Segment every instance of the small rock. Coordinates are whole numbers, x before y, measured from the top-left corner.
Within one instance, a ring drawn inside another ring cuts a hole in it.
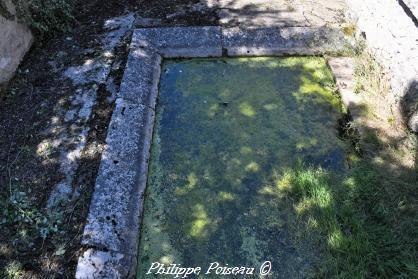
[[[408,126],[414,133],[418,133],[418,111],[414,112],[416,113],[413,113],[408,122]]]
[[[137,27],[154,27],[162,25],[162,20],[158,18],[137,18],[135,21],[134,25]]]
[[[194,4],[191,8],[191,10],[197,12],[201,13],[205,8],[205,5],[201,3],[198,3]]]
[[[230,16],[230,11],[227,9],[220,9],[219,13],[218,11],[218,15],[220,18],[224,18]]]
[[[176,17],[183,16],[187,13],[186,12],[184,9],[180,9],[180,10],[174,13],[170,14],[166,16],[167,19],[171,19]]]

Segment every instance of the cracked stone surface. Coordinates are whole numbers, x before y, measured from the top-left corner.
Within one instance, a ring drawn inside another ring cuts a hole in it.
[[[78,85],[82,85],[87,83],[94,82],[103,83],[110,71],[110,64],[102,61],[96,61],[92,59],[87,59],[83,65],[70,67],[65,71],[64,75],[72,80],[74,84]]]
[[[132,27],[135,20],[134,14],[131,13],[126,15],[110,19],[104,22],[104,27],[109,31],[105,35],[102,40],[103,50],[112,51],[120,41],[120,40],[126,33]],[[105,55],[106,57],[106,52]]]
[[[121,39],[131,28],[135,19],[132,13],[127,15],[107,20],[104,24],[104,28],[108,30],[101,40],[102,44],[101,54],[93,59],[88,59],[81,65],[69,67],[64,73],[64,76],[71,79],[75,85],[83,85],[91,82],[100,83],[105,83],[111,69],[113,51],[116,46],[121,40]]]
[[[60,181],[51,193],[47,203],[47,207],[51,208],[61,202],[65,202],[72,194],[72,183],[75,172],[78,166],[77,160],[81,155],[87,141],[87,137],[89,129],[86,125],[91,115],[93,107],[96,101],[96,96],[97,90],[96,86],[92,86],[77,90],[76,94],[72,98],[71,109],[66,112],[63,120],[56,119],[46,133],[53,133],[58,134],[58,137],[52,144],[54,148],[61,149],[59,158],[60,170],[64,175],[64,179]],[[44,145],[48,146],[50,144],[47,140],[39,145],[38,150],[42,149]]]

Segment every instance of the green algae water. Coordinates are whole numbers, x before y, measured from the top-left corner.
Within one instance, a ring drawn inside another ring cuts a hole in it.
[[[338,173],[343,173],[345,168],[344,144],[337,138],[337,123],[343,109],[334,89],[334,81],[324,59],[315,57],[298,57],[294,58],[239,58],[178,60],[166,61],[163,67],[147,189],[145,199],[138,264],[138,278],[174,278],[173,275],[146,274],[154,262],[185,267],[201,267],[202,271],[186,278],[229,278],[213,272],[205,274],[210,264],[215,262],[224,267],[255,267],[254,275],[242,275],[238,278],[259,278],[259,267],[267,260],[273,265],[268,278],[305,278],[314,266],[319,256],[315,248],[302,241],[297,241],[290,228],[296,217],[286,197],[281,190],[286,184],[285,170],[293,166],[299,161]]]

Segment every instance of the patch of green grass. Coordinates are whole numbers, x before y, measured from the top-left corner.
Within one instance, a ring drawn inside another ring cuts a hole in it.
[[[388,81],[385,75],[383,68],[373,56],[362,47],[357,54],[357,63],[355,71],[355,76],[356,82],[354,92],[359,93],[364,92],[364,93],[376,95],[383,94],[387,94],[389,87]]]
[[[310,167],[299,162],[295,167],[284,172],[283,177],[287,178],[286,188],[281,185],[283,191],[294,198],[294,207],[301,224],[298,228],[306,230],[306,235],[313,231],[319,231],[323,242],[326,243],[328,252],[327,261],[328,268],[324,270],[322,276],[331,276],[335,278],[412,278],[418,275],[418,261],[416,248],[418,244],[416,233],[418,229],[418,218],[416,210],[417,201],[413,194],[416,189],[416,182],[394,177],[364,158],[342,178],[325,169]]]

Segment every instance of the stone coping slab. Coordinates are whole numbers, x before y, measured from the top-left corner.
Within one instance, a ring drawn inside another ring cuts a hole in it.
[[[355,94],[355,79],[353,78],[355,75],[355,63],[354,58],[346,57],[333,57],[326,60],[334,76],[338,90],[341,96],[341,100],[344,105],[349,111],[354,120],[358,120],[362,117],[364,109],[365,104],[364,103],[358,94]],[[357,125],[357,128],[360,128],[360,125]]]
[[[133,46],[144,47],[153,46],[163,57],[168,58],[195,57],[217,57],[222,55],[221,38],[221,28],[216,26],[209,26],[205,27],[185,27],[151,28],[138,29],[134,31],[132,42]]]
[[[154,111],[143,105],[133,104],[118,98],[109,127],[107,138],[107,149],[103,154],[90,207],[87,224],[84,229],[82,244],[91,247],[97,247],[105,251],[113,251],[130,255],[136,255],[138,241],[137,237],[142,204],[142,199],[146,184],[150,145],[154,116]]]
[[[282,28],[274,27],[250,29],[244,29],[237,27],[222,29],[223,47],[226,51],[228,56],[259,56],[264,55],[268,56],[293,55],[319,55],[343,52],[349,44],[340,30],[332,28],[322,27],[290,27]]]
[[[135,104],[141,104],[149,107],[153,109],[155,106],[155,102],[158,91],[158,80],[154,77],[160,76],[161,64],[162,59],[160,55],[151,49],[147,48],[133,47],[129,55],[125,71],[118,95],[125,100],[128,100]]]
[[[199,27],[144,28],[134,30],[127,63],[115,106],[109,126],[106,141],[107,147],[102,157],[81,244],[87,249],[79,259],[75,278],[135,278],[144,194],[146,186],[158,88],[161,71],[162,58],[220,57],[227,55],[233,56],[282,55],[318,55],[339,52],[348,42],[340,30],[325,28],[291,27],[287,28],[259,28],[253,29],[209,27]]]

